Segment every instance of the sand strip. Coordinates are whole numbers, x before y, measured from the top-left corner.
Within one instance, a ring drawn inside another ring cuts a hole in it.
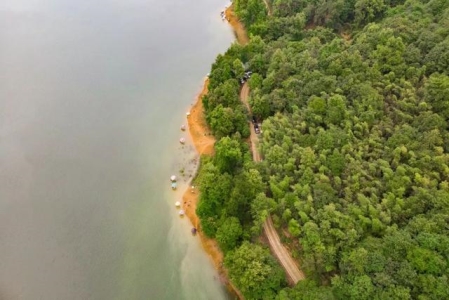
[[[218,271],[222,281],[232,293],[240,299],[245,299],[238,289],[228,280],[227,272],[223,266],[223,254],[215,240],[207,238],[201,230],[200,221],[196,213],[196,209],[199,198],[199,191],[197,187],[193,189],[189,187],[183,195],[183,208],[194,227],[198,230],[197,234],[200,238],[203,248],[211,258],[215,267]],[[209,81],[206,78],[202,91],[197,95],[195,103],[190,110],[190,115],[187,117],[188,121],[188,127],[191,139],[199,155],[205,155],[210,156],[214,154],[214,145],[216,140],[206,122],[204,114],[204,110],[202,100],[203,95],[207,94]],[[235,15],[232,5],[226,11],[226,16],[236,35],[237,41],[241,44],[247,44],[249,40],[244,28]]]

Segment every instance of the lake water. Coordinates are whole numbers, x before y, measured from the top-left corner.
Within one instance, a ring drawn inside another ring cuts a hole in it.
[[[170,191],[169,177],[187,164],[191,155],[189,146],[181,147],[177,141],[183,134],[178,128],[185,120],[185,114],[201,87],[202,81],[216,55],[223,52],[234,39],[231,29],[221,19],[219,13],[227,3],[220,0],[1,0],[0,5],[0,299],[62,300],[81,299],[224,299],[228,297],[198,239],[190,234],[189,220],[179,218],[173,204],[182,194]]]

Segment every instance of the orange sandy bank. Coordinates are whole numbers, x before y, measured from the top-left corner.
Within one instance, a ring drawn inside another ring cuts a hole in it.
[[[209,127],[207,125],[204,115],[202,99],[203,95],[207,94],[208,90],[208,79],[206,79],[202,90],[196,99],[196,102],[190,111],[190,115],[188,117],[188,127],[191,139],[199,155],[213,155],[215,139],[213,135],[211,135]],[[212,256],[215,265],[221,264],[223,256],[216,245],[213,245],[215,241],[207,238],[203,235],[200,229],[200,221],[196,213],[196,209],[199,198],[199,191],[196,187],[195,189],[188,188],[183,196],[184,209],[193,226],[198,229],[198,233],[205,248],[208,254]],[[215,251],[211,249],[218,249]]]
[[[244,45],[248,44],[249,40],[246,30],[235,14],[234,9],[232,4],[230,7],[226,9],[225,14],[227,19],[234,31],[236,36],[237,41],[241,44]]]
[[[223,266],[223,254],[219,248],[216,241],[208,238],[202,233],[199,219],[196,213],[196,209],[199,198],[199,191],[197,188],[193,189],[188,188],[183,196],[184,209],[193,226],[198,229],[198,235],[205,250],[211,258],[215,267],[218,271],[222,282],[227,286],[229,290],[241,299],[244,299],[243,295],[234,287],[227,277],[227,272]],[[204,114],[204,110],[202,100],[203,95],[207,94],[209,81],[206,79],[202,90],[196,98],[196,102],[191,109],[188,118],[188,126],[191,139],[199,155],[214,155],[214,150],[215,139],[211,132],[206,122]],[[244,28],[235,15],[232,5],[226,11],[226,16],[236,35],[237,41],[243,45],[248,43],[249,39]]]
[[[189,133],[196,150],[199,155],[213,155],[215,139],[213,135],[211,135],[209,127],[208,127],[205,119],[202,98],[208,91],[208,79],[206,79],[202,90],[197,97],[194,105],[190,110],[190,114],[188,117],[188,125]],[[201,233],[200,226],[200,221],[196,213],[196,209],[199,198],[199,190],[188,188],[183,196],[184,210],[189,218],[193,226],[198,229],[199,236],[200,236],[204,246],[206,243],[211,244],[216,241],[208,239]],[[208,253],[212,256],[215,264],[220,264],[222,261],[222,254],[214,244],[214,247],[205,247]],[[217,253],[212,253],[209,248],[217,248]]]
[[[229,290],[241,299],[244,299],[240,292],[232,285],[227,278],[227,273],[223,266],[223,255],[216,241],[208,238],[202,233],[199,219],[196,213],[196,209],[199,198],[199,191],[196,187],[195,189],[188,188],[183,196],[183,208],[187,216],[190,220],[193,226],[198,229],[197,233],[200,238],[203,247],[206,252],[211,258],[215,267],[218,271],[222,282],[227,286]],[[204,115],[204,110],[202,102],[202,96],[208,92],[208,79],[206,79],[202,90],[197,97],[195,105],[191,109],[188,118],[188,126],[191,139],[197,151],[201,155],[213,155],[215,139],[206,123]]]
[[[206,122],[203,109],[202,97],[207,94],[208,90],[208,84],[210,80],[206,79],[202,90],[198,96],[197,95],[196,101],[190,111],[190,115],[188,117],[188,126],[190,135],[194,145],[197,151],[200,155],[213,155],[214,149],[215,138],[212,134]]]

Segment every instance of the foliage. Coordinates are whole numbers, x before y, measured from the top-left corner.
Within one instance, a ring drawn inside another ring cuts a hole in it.
[[[224,262],[229,271],[230,279],[239,286],[241,291],[246,299],[273,299],[278,291],[283,279],[284,275],[282,271],[271,256],[267,250],[258,245],[252,245],[245,241],[240,247],[226,255]]]
[[[242,235],[242,228],[239,220],[235,217],[231,217],[226,219],[217,231],[216,236],[217,241],[219,244],[221,249],[225,252],[233,249],[237,246],[238,242]]]
[[[221,173],[233,173],[237,167],[241,166],[243,158],[242,157],[242,152],[240,148],[239,142],[228,137],[224,137],[215,144],[216,154],[214,159],[215,167],[216,165]]]
[[[268,15],[264,2],[259,0],[234,0],[235,10],[253,36],[246,47],[235,44],[212,65],[208,95],[203,99],[207,120],[218,139],[215,158],[203,165],[201,172],[201,198],[197,210],[205,234],[217,238],[226,255],[225,263],[233,283],[237,285],[248,299],[449,299],[449,293],[449,151],[449,2],[440,0],[270,0],[272,15]],[[257,238],[265,219],[270,213],[292,242],[290,247],[299,257],[308,279],[288,289],[277,265],[260,245]],[[250,116],[239,100],[240,78],[247,67],[254,72],[249,83],[251,112],[263,123],[259,146],[263,161],[257,164],[252,161],[244,139],[248,137]]]

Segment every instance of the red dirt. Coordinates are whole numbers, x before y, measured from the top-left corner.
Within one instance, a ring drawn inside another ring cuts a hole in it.
[[[196,213],[196,209],[199,198],[199,191],[197,187],[193,189],[189,187],[186,191],[183,196],[184,209],[193,226],[198,229],[197,233],[201,241],[203,248],[212,260],[215,267],[218,271],[222,282],[227,286],[228,290],[240,299],[245,299],[241,293],[228,279],[227,271],[223,266],[223,254],[215,240],[207,238],[202,231],[200,221]],[[208,79],[206,79],[202,90],[196,98],[196,102],[191,109],[188,118],[188,127],[191,139],[199,155],[213,156],[214,152],[214,145],[216,140],[207,124],[205,120],[203,103],[202,102],[202,96],[208,93]],[[234,31],[238,42],[243,45],[247,44],[249,41],[246,31],[242,23],[238,19],[233,10],[232,4],[225,12],[227,19]]]
[[[228,21],[235,33],[237,41],[241,44],[244,45],[248,44],[249,40],[246,30],[244,26],[239,20],[237,16],[236,17],[232,4],[230,7],[226,9],[225,14]]]
[[[201,241],[202,247],[211,259],[215,267],[218,271],[223,284],[225,284],[230,292],[239,297],[239,299],[244,299],[243,295],[232,284],[228,279],[227,272],[223,266],[223,255],[216,241],[205,236],[201,229],[200,221],[196,213],[196,209],[199,198],[199,191],[196,186],[193,190],[190,186],[183,195],[183,208],[192,224],[197,230],[197,234]],[[216,140],[212,134],[210,129],[207,124],[204,115],[204,110],[202,100],[202,96],[208,93],[208,79],[206,79],[202,90],[196,98],[196,102],[190,111],[190,115],[188,117],[188,125],[190,136],[198,154],[203,155],[212,156],[214,153],[214,145]]]

